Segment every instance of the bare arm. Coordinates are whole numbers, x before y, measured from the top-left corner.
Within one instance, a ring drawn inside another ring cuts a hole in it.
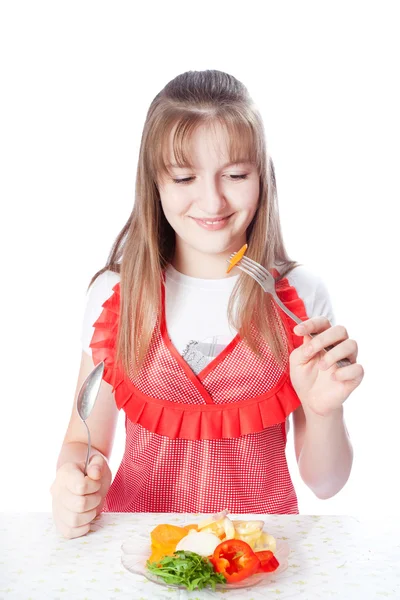
[[[325,499],[330,498],[340,491],[347,481],[351,471],[353,456],[353,451],[343,417],[343,406],[326,416],[320,416],[310,411],[306,412],[301,405],[293,414],[295,451],[301,477],[306,484],[315,494],[318,498]]]

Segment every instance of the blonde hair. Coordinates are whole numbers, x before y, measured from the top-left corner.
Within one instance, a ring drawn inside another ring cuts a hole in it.
[[[273,163],[267,149],[262,119],[245,86],[233,76],[217,70],[187,71],[170,81],[151,103],[144,126],[139,154],[134,205],[128,220],[115,240],[105,267],[95,274],[89,285],[107,269],[121,274],[120,287],[121,301],[116,353],[116,362],[120,361],[126,373],[137,373],[143,363],[160,314],[162,272],[174,257],[175,233],[163,214],[157,183],[163,175],[168,174],[168,142],[174,126],[173,148],[175,161],[180,165],[190,164],[187,148],[191,134],[201,125],[222,124],[227,132],[230,146],[229,150],[231,162],[246,157],[257,165],[260,184],[259,205],[247,232],[248,249],[246,254],[269,269],[276,265],[282,278],[299,263],[289,259],[283,241],[278,211],[276,182]],[[254,336],[254,327],[269,344],[275,357],[280,364],[285,364],[287,357],[287,344],[283,337],[279,315],[270,298],[253,279],[241,273],[232,293],[228,308],[228,320],[254,352],[259,354]]]

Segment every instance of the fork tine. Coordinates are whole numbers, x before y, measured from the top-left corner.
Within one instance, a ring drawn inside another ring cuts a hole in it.
[[[245,256],[243,256],[240,262],[249,266],[251,265],[259,270],[267,277],[272,277],[271,273],[262,265],[251,259]]]
[[[258,273],[249,269],[248,268],[243,266],[238,263],[234,266],[236,267],[245,273],[249,275],[254,279],[255,279],[261,286],[263,282],[260,277]]]
[[[255,268],[256,269],[265,276],[265,277],[274,279],[272,275],[264,266],[257,262],[244,255],[240,260],[239,263],[245,264],[246,266]],[[232,260],[232,257],[237,253],[232,253],[230,257]]]
[[[263,268],[257,263],[253,261],[249,262],[250,261],[243,261],[243,258],[236,264],[244,266],[250,271],[256,273],[261,280],[265,281],[269,281],[273,280],[272,276]]]
[[[268,279],[267,278],[263,272],[259,269],[250,264],[244,263],[246,264],[242,264],[242,261],[238,261],[240,262],[235,266],[240,266],[245,268],[247,273],[252,273],[257,276],[259,280],[264,282]]]
[[[250,275],[253,274],[257,276],[257,280],[259,283],[267,281],[273,279],[271,274],[265,269],[260,265],[254,261],[247,259],[244,263],[244,258],[247,257],[243,257],[239,262],[234,265],[239,268],[245,266],[247,270],[245,272]],[[235,254],[235,253],[231,255],[231,259]],[[229,260],[226,262],[230,262]]]

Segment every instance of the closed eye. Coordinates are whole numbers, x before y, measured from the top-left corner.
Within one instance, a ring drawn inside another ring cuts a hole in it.
[[[178,179],[173,179],[173,182],[178,184],[187,183],[194,179],[193,177],[188,177],[190,178]]]
[[[195,179],[194,177],[190,177],[186,178],[178,179],[173,179],[173,182],[179,184],[186,184]],[[245,174],[241,175],[230,175],[229,177],[233,180],[242,180],[247,179],[248,175],[249,174]]]

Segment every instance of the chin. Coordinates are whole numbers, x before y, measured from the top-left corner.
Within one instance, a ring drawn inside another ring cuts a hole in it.
[[[197,251],[203,254],[213,255],[217,255],[229,252],[230,249],[235,246],[233,241],[228,242],[220,240],[221,241],[213,241],[205,242],[201,244],[193,244],[193,240],[189,245]]]

